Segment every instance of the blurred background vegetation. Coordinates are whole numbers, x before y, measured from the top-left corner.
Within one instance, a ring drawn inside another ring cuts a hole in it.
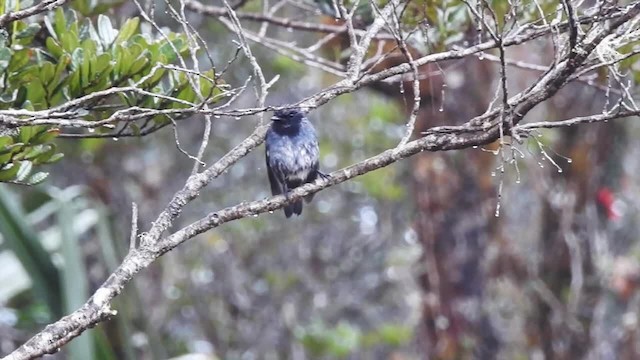
[[[542,131],[537,139],[525,141],[518,169],[507,169],[499,216],[496,216],[498,161],[489,148],[420,155],[319,193],[301,217],[287,221],[280,212],[241,220],[210,231],[170,252],[137,277],[113,303],[119,315],[84,333],[53,357],[63,359],[299,359],[312,358],[391,359],[541,359],[632,359],[640,357],[637,320],[640,243],[637,238],[640,146],[632,140],[640,129],[632,120]],[[1,134],[13,164],[0,172],[1,179],[21,183],[42,183],[36,186],[4,184],[0,189],[0,354],[6,354],[50,322],[79,307],[119,263],[128,250],[132,201],[139,205],[141,226],[144,230],[187,178],[193,164],[175,145],[175,133],[167,128],[145,137],[81,139],[54,139],[58,133],[46,130]],[[43,72],[56,72],[54,64],[76,61],[77,70],[90,59],[77,54],[95,52],[96,80],[74,89],[70,83],[50,83],[21,94],[18,79],[12,96],[0,99],[6,107],[42,108],[63,101],[48,94],[47,87],[66,86],[73,97],[113,85],[102,81],[148,74],[150,64],[174,61],[161,39],[156,44],[136,42],[143,48],[155,46],[139,69],[118,69],[115,49],[97,44],[105,36],[127,36],[119,50],[139,60],[141,55],[126,38],[153,30],[138,23],[135,4],[75,0],[47,20],[65,51],[45,39],[52,65],[32,64]],[[320,136],[321,168],[329,172],[391,148],[402,138],[410,105],[409,82],[384,83],[339,98],[309,114]],[[438,125],[460,124],[485,111],[499,82],[498,65],[485,59],[469,58],[422,68],[422,104],[417,131]],[[208,186],[174,225],[177,229],[213,210],[269,196],[262,149],[256,150]],[[476,30],[462,1],[414,1],[405,21],[428,21],[427,46],[411,45],[422,54],[476,41]],[[270,105],[290,104],[336,81],[335,77],[256,45],[252,48],[268,79],[281,75],[267,99]],[[560,119],[597,113],[616,98],[605,73],[593,80],[601,86],[573,83],[528,115],[535,120]],[[253,131],[257,118],[215,118],[210,145],[204,159],[211,164]],[[191,23],[205,39],[215,64],[226,64],[236,53],[232,35],[210,17],[191,13]],[[553,59],[553,43],[549,37],[508,49],[509,58],[546,65]],[[179,123],[177,135],[184,150],[196,154],[203,127],[202,117],[194,116]],[[79,24],[94,23],[95,43],[65,43],[73,10]],[[224,83],[241,86],[252,71],[242,56],[223,74]],[[536,71],[508,68],[510,91],[520,91],[540,75]],[[272,28],[273,37],[313,44],[319,35]],[[166,15],[164,2],[156,2],[156,21],[179,34],[180,28]],[[26,23],[10,33],[22,31],[25,47],[42,35]],[[533,21],[541,15],[533,2],[517,12],[522,22]],[[327,43],[325,54],[340,62],[346,51],[339,42]],[[622,64],[635,94],[636,58]],[[25,82],[34,80],[18,70],[0,61],[0,66]],[[175,78],[169,84],[149,81],[148,87],[179,87],[187,80]],[[558,1],[539,0],[540,12],[556,10]],[[20,54],[0,51],[0,60],[20,61]],[[306,1],[305,6],[328,12],[324,1]],[[261,1],[246,1],[242,11],[260,10]],[[496,12],[507,12],[506,1],[491,1]],[[299,9],[286,4],[282,14],[295,17]],[[254,99],[248,90],[239,103],[250,107]],[[169,40],[182,51],[185,45],[177,34]],[[163,127],[167,119],[155,119],[155,126]],[[181,98],[194,100],[195,95],[183,93]],[[313,13],[324,22],[335,20]],[[366,11],[359,14],[366,25]]]

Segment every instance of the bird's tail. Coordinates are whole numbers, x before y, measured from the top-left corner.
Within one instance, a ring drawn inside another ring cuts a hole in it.
[[[304,197],[304,199],[306,203],[310,203],[313,200],[315,193],[311,194],[310,194]]]
[[[294,212],[296,215],[300,215],[302,213],[303,203],[302,199],[300,199],[291,204],[284,207],[284,211],[287,218],[291,217]]]

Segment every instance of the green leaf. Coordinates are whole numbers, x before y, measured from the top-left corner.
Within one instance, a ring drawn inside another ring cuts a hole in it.
[[[175,97],[181,100],[183,100],[191,103],[195,103],[196,101],[197,96],[191,87],[187,86],[186,86],[182,88],[182,89]],[[181,103],[176,102],[171,105],[172,108],[185,108],[189,107],[188,105]]]
[[[34,149],[30,151],[24,157],[24,159],[32,161],[36,165],[46,163],[56,152],[56,147],[52,144],[45,145],[38,145],[32,148]]]
[[[69,53],[73,53],[80,45],[80,41],[79,37],[75,34],[71,32],[66,32],[60,35],[60,43],[64,50]]]
[[[82,86],[81,83],[81,71],[78,69],[72,73],[70,77],[69,88],[69,95],[72,97],[76,97],[81,95]]]
[[[25,143],[29,143],[30,139],[37,134],[39,130],[37,126],[24,126],[26,127],[21,127],[19,133],[19,138],[20,142]]]
[[[45,42],[47,49],[54,57],[59,58],[65,51],[59,43],[52,37],[48,37],[45,41]]]
[[[0,47],[7,47],[8,42],[9,38],[9,34],[3,29],[4,30],[0,31]]]
[[[107,16],[100,14],[98,17],[98,32],[102,40],[102,42],[105,48],[109,48],[116,38],[117,36],[117,31],[113,27],[110,20]]]
[[[361,333],[359,329],[347,323],[339,323],[331,335],[330,349],[334,355],[343,357],[348,355],[359,347],[361,339]]]
[[[143,87],[147,88],[148,89],[155,87],[162,79],[167,72],[167,70],[162,68],[157,70],[156,70],[153,76],[151,76],[148,80],[143,83]]]
[[[33,108],[41,109],[45,107],[46,103],[44,98],[45,96],[45,90],[41,82],[37,78],[25,84],[25,86],[27,89],[27,97],[28,99],[25,103],[25,109],[28,105],[27,103],[33,104]]]
[[[101,14],[107,12],[108,10],[125,2],[125,0],[116,0],[111,2],[103,1],[97,2],[96,6],[93,9],[92,14]]]
[[[25,127],[29,129],[24,131],[24,137],[28,136],[28,139],[24,138],[23,142],[33,145],[40,143],[39,139],[43,136],[47,136],[48,127],[43,126],[31,126],[29,127]],[[57,132],[57,129],[52,130]],[[22,130],[20,135],[23,135]],[[26,128],[22,127],[21,130]]]
[[[341,322],[334,328],[327,328],[321,323],[317,323],[313,324],[307,328],[303,329],[296,335],[308,351],[317,356],[330,355],[334,357],[345,357],[357,350],[361,343],[362,339],[362,335],[360,329],[347,323]]]
[[[57,153],[52,156],[51,157],[51,158],[46,161],[47,164],[51,164],[56,162],[63,158],[64,156],[64,154],[62,153]]]
[[[40,25],[36,23],[32,23],[22,30],[18,32],[15,36],[16,39],[26,39],[31,38],[36,35],[41,28],[41,26]]]
[[[115,40],[115,44],[119,44],[128,40],[135,34],[138,28],[140,21],[139,17],[133,17],[135,18],[128,19],[122,26]]]
[[[113,69],[113,71],[115,78],[119,78],[123,76],[123,66],[125,66],[123,59],[125,55],[124,52],[124,48],[120,45],[115,45],[113,46],[112,51],[113,59],[115,62]]]
[[[92,56],[96,56],[98,53],[97,45],[95,41],[92,39],[86,39],[82,41],[81,46],[82,47],[84,51],[84,55],[87,56],[91,57]]]
[[[58,98],[61,92],[60,86],[67,78],[65,71],[67,67],[71,62],[71,58],[68,54],[64,54],[59,60],[55,67],[55,70],[53,75],[52,80],[47,86],[47,90],[49,94],[53,94],[52,98]]]
[[[67,21],[65,16],[64,11],[60,6],[55,12],[53,18],[53,24],[54,33],[58,35],[59,39],[63,34],[66,34],[67,26]]]
[[[4,169],[0,170],[0,182],[3,182],[10,181],[14,180],[20,168],[20,164],[11,163],[7,165],[6,165]]]
[[[140,46],[145,49],[149,49],[150,47],[149,42],[148,42],[146,37],[140,34],[137,34],[132,37],[129,43],[137,44]]]
[[[84,50],[81,48],[77,48],[72,52],[71,59],[71,63],[73,70],[79,70],[83,63],[84,59]]]
[[[49,142],[60,134],[60,130],[56,128],[50,128],[52,129],[47,129],[44,131],[40,131],[30,142],[30,143],[35,144],[42,144],[47,143]]]
[[[411,340],[412,336],[412,331],[410,327],[399,325],[390,324],[386,324],[379,328],[376,332],[379,336],[382,341],[390,345],[395,346],[400,346],[407,343]]]
[[[129,69],[128,74],[131,76],[139,73],[149,64],[149,60],[147,58],[141,57],[133,63]]]
[[[166,64],[170,63],[177,59],[178,55],[174,49],[174,48],[180,52],[180,50],[184,43],[181,39],[176,39],[170,43],[166,42],[162,45],[161,45],[159,50],[161,55],[165,57],[161,61]]]
[[[31,101],[27,99],[22,106],[22,108],[26,110],[33,111],[35,110],[35,108]]]
[[[214,80],[215,73],[213,69],[205,72],[202,74],[208,78],[203,77],[199,77],[200,87],[200,92],[203,97],[208,98],[214,95],[216,88],[214,82],[208,79]]]
[[[16,97],[14,101],[13,106],[15,108],[22,108],[22,106],[25,102],[27,98],[27,90],[24,86],[20,86],[17,91]]]
[[[49,146],[41,145],[35,145],[33,146],[28,146],[22,149],[15,155],[14,159],[17,160],[32,160],[33,158],[38,156],[45,152],[49,149]]]
[[[90,80],[91,80],[92,68],[91,64],[96,58],[94,54],[86,54],[85,52],[82,64],[80,69],[81,79],[81,88],[85,88],[85,87],[89,86]]]
[[[11,158],[12,157],[12,153],[10,152],[6,153],[5,153],[1,155],[0,156],[0,167],[4,167]]]
[[[33,38],[40,29],[40,25],[36,23],[28,24],[22,21],[16,21],[13,23],[12,40],[11,44],[15,46],[16,45],[28,45],[32,42]]]
[[[104,73],[110,71],[112,67],[110,54],[106,53],[103,53],[97,57],[95,64],[95,68],[94,70],[96,74]]]
[[[12,53],[10,49],[5,47],[1,47],[3,48],[0,48],[0,72],[2,72],[9,67],[10,62],[12,58]]]
[[[90,16],[92,11],[91,0],[75,0],[71,3],[73,8],[80,12],[83,16]]]
[[[0,136],[0,151],[4,149],[8,146],[13,143],[13,139],[11,136],[5,135],[4,136]]]
[[[5,145],[1,150],[0,148],[0,154],[10,154],[16,152],[22,147],[26,144],[22,143],[18,142],[18,143],[9,144]]]
[[[23,182],[26,178],[31,172],[33,168],[33,163],[30,161],[26,161],[26,160],[20,162],[20,166],[18,171],[16,175],[16,181]]]
[[[57,40],[59,39],[54,26],[53,25],[49,16],[45,16],[44,19],[44,23],[46,28],[47,28],[49,35],[53,38]]]
[[[36,185],[41,183],[48,177],[49,173],[47,172],[37,172],[30,176],[27,182],[30,185]]]
[[[9,72],[15,72],[19,71],[28,64],[31,58],[31,55],[33,51],[32,49],[25,49],[19,50],[14,52],[11,58],[10,63],[8,68]],[[10,76],[14,77],[14,74],[10,74]],[[9,80],[13,82],[13,79]]]
[[[55,71],[55,67],[52,63],[48,62],[45,62],[41,65],[40,70],[40,79],[44,84],[48,84],[53,80]]]
[[[80,36],[82,41],[89,39],[93,40],[96,44],[101,44],[101,40],[92,22],[88,19],[84,19],[83,25],[82,26],[80,30]]]

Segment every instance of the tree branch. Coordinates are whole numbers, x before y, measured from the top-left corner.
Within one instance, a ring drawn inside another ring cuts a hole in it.
[[[314,23],[298,21],[289,19],[262,14],[241,12],[236,12],[237,17],[242,20],[247,20],[259,22],[263,22],[290,29],[323,33],[330,33],[339,34],[347,32],[347,26],[342,26]],[[216,17],[229,17],[230,15],[227,9],[211,5],[205,5],[198,1],[194,0],[186,0],[185,3],[189,10],[205,15]],[[377,34],[375,38],[381,40],[394,40],[393,36],[389,34]],[[355,30],[355,34],[361,36],[366,32],[363,30]]]
[[[68,0],[45,0],[41,2],[28,8],[22,10],[9,12],[4,14],[0,16],[0,28],[4,28],[10,23],[14,21],[19,20],[41,13],[50,11],[65,4]]]
[[[537,122],[529,123],[518,125],[513,128],[513,132],[519,134],[526,134],[533,130],[546,128],[547,129],[566,127],[591,123],[605,122],[618,119],[631,117],[640,115],[640,110],[622,110],[622,111],[578,117],[565,120]]]

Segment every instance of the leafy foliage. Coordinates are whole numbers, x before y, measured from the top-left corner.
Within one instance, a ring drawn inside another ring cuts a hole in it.
[[[382,344],[398,347],[404,344],[411,340],[412,336],[412,331],[409,327],[391,324],[386,324],[377,329],[368,332],[364,332],[358,327],[346,322],[341,322],[334,327],[328,327],[319,321],[304,328],[297,329],[297,337],[309,352],[315,356],[328,356],[341,358],[346,357],[364,347],[371,347]]]
[[[0,110],[22,109],[30,112],[15,112],[22,122],[33,119],[33,111],[67,112],[71,118],[93,121],[105,119],[119,111],[133,107],[148,109],[176,109],[198,103],[201,95],[208,101],[219,92],[213,70],[207,71],[199,80],[200,94],[195,92],[186,73],[164,68],[189,51],[185,35],[170,33],[156,39],[140,32],[140,18],[130,18],[118,29],[114,28],[108,16],[98,15],[95,24],[87,18],[80,19],[75,11],[58,9],[43,19],[43,24],[14,21],[11,31],[0,35]],[[32,185],[45,180],[47,172],[33,172],[40,165],[53,163],[63,157],[52,141],[61,131],[48,126],[23,126],[16,128],[15,121],[0,128],[0,181]],[[84,14],[100,13],[104,10],[87,2],[77,1],[73,4]],[[170,122],[166,116],[160,115],[147,120],[143,126],[159,128]],[[112,88],[136,86],[139,91],[117,91],[109,92]],[[139,135],[141,127],[132,123],[122,125]],[[98,133],[112,130],[113,125],[107,128],[97,128]],[[94,98],[78,99],[103,91]],[[46,32],[48,36],[43,41],[39,35]]]

